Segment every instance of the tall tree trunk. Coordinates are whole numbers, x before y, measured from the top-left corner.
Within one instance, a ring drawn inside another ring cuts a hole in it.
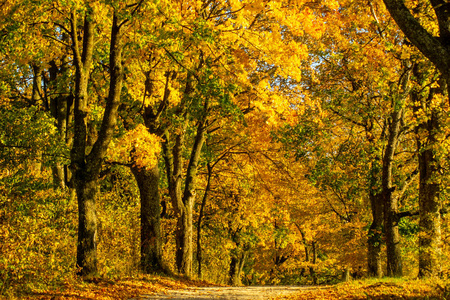
[[[88,179],[86,174],[80,170],[77,170],[75,174],[75,183],[78,202],[78,231],[77,254],[77,267],[80,268],[77,273],[87,280],[97,275],[97,217],[95,200],[97,192],[97,179],[91,177]]]
[[[141,220],[141,268],[143,272],[148,274],[158,272],[171,273],[169,269],[164,263],[162,255],[162,243],[160,227],[161,211],[161,206],[159,192],[159,167],[156,163],[151,169],[144,169],[133,166],[131,169],[138,184],[141,202],[141,210],[140,214]],[[159,120],[162,113],[166,110],[170,93],[169,84],[171,76],[173,79],[175,75],[168,71],[166,74],[166,81],[164,95],[161,102],[156,109],[151,105],[145,106],[141,113],[148,131],[151,133],[161,137],[164,133]],[[146,88],[144,93],[146,97],[152,97],[153,95],[151,72],[146,72]],[[171,174],[173,166],[173,162],[171,158],[170,169],[168,172],[168,178],[172,178]],[[167,151],[167,145],[163,144],[163,148]],[[169,184],[171,187],[171,182],[169,179]]]
[[[76,70],[75,75],[75,96],[74,119],[74,143],[71,152],[71,165],[74,175],[74,182],[78,203],[78,227],[77,260],[78,274],[86,278],[95,276],[97,273],[97,220],[95,203],[96,187],[96,177],[88,173],[88,167],[85,160],[86,142],[86,134],[87,100],[88,94],[87,89],[89,72],[92,62],[92,58],[94,43],[94,27],[92,23],[88,21],[89,17],[85,16],[84,25],[83,49],[81,54],[78,38],[77,16],[72,12],[71,26],[72,24],[72,38]]]
[[[170,149],[170,139],[167,130],[165,133],[165,140],[163,143],[163,149],[169,188],[169,193],[173,208],[177,217],[177,225],[175,230],[176,254],[175,252],[177,269],[180,274],[183,257],[183,238],[182,231],[185,212],[185,208],[182,199],[182,188],[181,190],[182,182],[182,147],[184,140],[184,128],[181,133],[176,136],[174,145],[172,149]]]
[[[110,84],[108,97],[98,137],[89,154],[86,154],[87,134],[87,128],[86,124],[87,114],[89,72],[91,67],[94,44],[94,26],[92,22],[92,16],[86,15],[84,19],[83,44],[81,54],[78,38],[77,14],[72,13],[71,26],[74,57],[74,63],[76,68],[75,77],[74,133],[74,139],[71,154],[71,167],[73,171],[74,183],[78,200],[78,208],[79,218],[77,252],[77,260],[78,274],[87,279],[97,276],[97,232],[96,199],[98,191],[98,178],[100,173],[102,161],[106,154],[107,148],[111,140],[116,122],[123,78],[122,56],[122,49],[121,40],[124,22],[119,25],[117,17],[114,13],[111,31],[110,60]]]
[[[389,124],[388,140],[383,159],[382,176],[382,195],[384,206],[384,224],[386,240],[387,260],[387,275],[397,277],[402,276],[402,262],[400,244],[400,238],[398,226],[398,217],[397,219],[398,207],[397,199],[393,194],[394,188],[392,184],[393,179],[392,170],[394,161],[394,157],[397,146],[400,133],[400,126],[402,113],[402,109],[394,109]]]
[[[50,99],[50,110],[53,117],[55,118],[59,136],[59,139],[62,144],[66,142],[67,125],[68,103],[68,97],[64,95],[60,95]],[[65,167],[57,160],[52,167],[52,171],[53,177],[54,188],[64,189],[66,186],[66,176]],[[49,74],[49,86],[53,89],[59,93],[62,92],[57,90],[57,77],[59,73],[66,73],[66,68],[64,64],[60,70],[53,59],[50,63]],[[64,57],[62,61],[66,62],[67,59]]]
[[[383,228],[383,204],[381,196],[382,195],[376,194],[372,189],[369,194],[372,210],[372,223],[369,229],[368,236],[368,277],[374,277],[381,278],[383,274],[382,267],[381,251],[381,247],[383,240],[382,232]]]
[[[206,138],[206,114],[203,119],[199,124],[197,128],[197,132],[191,154],[187,170],[185,184],[185,188],[183,196],[183,202],[185,209],[185,213],[182,219],[182,223],[183,228],[179,228],[184,232],[179,234],[182,238],[183,257],[181,263],[181,272],[187,276],[191,276],[193,259],[193,208],[195,203],[197,174],[201,151]],[[208,109],[208,105],[205,103],[205,115]]]
[[[207,182],[201,204],[199,214],[197,228],[197,251],[198,273],[198,278],[201,279],[202,277],[202,246],[201,242],[202,234],[201,232],[202,228],[202,224],[204,213],[204,208],[205,208],[209,190],[210,190],[212,173],[213,166],[208,161],[207,168],[208,173],[207,178]]]
[[[193,228],[192,224],[193,202],[184,204],[184,212],[178,220],[177,225],[176,234],[177,250],[177,266],[179,273],[184,275],[187,277],[191,277],[193,258],[193,249],[192,245],[193,239]]]
[[[419,226],[419,277],[425,277],[436,276],[440,271],[441,242],[440,213],[441,206],[439,199],[440,186],[437,181],[438,175],[438,162],[432,147],[437,142],[436,135],[439,129],[439,117],[438,112],[434,111],[428,121],[421,127],[427,131],[427,143],[423,144],[419,138],[417,143],[419,155],[418,159],[419,165],[420,182],[419,189],[419,213],[420,217]]]
[[[179,273],[189,277],[192,275],[193,254],[193,208],[196,194],[195,190],[197,177],[198,165],[200,159],[200,155],[206,138],[206,119],[209,107],[207,99],[204,107],[203,114],[197,126],[197,131],[192,148],[185,179],[184,192],[181,192],[182,180],[182,151],[188,119],[187,112],[184,113],[185,122],[182,129],[176,136],[174,146],[170,152],[169,133],[165,133],[166,140],[163,144],[166,168],[169,184],[169,191],[173,207],[177,216],[177,226],[175,231],[176,245],[176,264]],[[191,94],[192,87],[188,79],[185,94]]]
[[[248,254],[248,249],[243,248],[240,252],[233,255],[230,262],[229,277],[229,284],[233,286],[240,286],[242,285],[241,276]]]
[[[312,264],[310,267],[310,273],[312,277],[313,280],[313,284],[317,284],[318,282],[317,273],[315,267],[316,269],[317,259],[317,243],[318,242],[314,241],[312,243]]]
[[[248,248],[245,244],[243,245],[241,238],[240,231],[241,233],[241,229],[239,226],[236,230],[228,229],[231,236],[232,241],[235,243],[236,247],[231,252],[231,258],[229,272],[229,284],[235,286],[241,286],[241,273],[243,269],[244,264],[248,254]]]
[[[388,134],[386,147],[382,161],[381,196],[383,198],[384,212],[384,223],[387,257],[387,276],[399,277],[403,275],[399,228],[398,200],[400,196],[395,197],[393,193],[396,189],[393,185],[393,176],[392,171],[394,163],[394,158],[400,138],[404,112],[403,106],[408,98],[411,90],[409,84],[410,78],[412,71],[412,67],[410,62],[406,60],[402,62],[403,68],[403,73],[399,79],[399,85],[396,92],[391,95],[392,103],[392,112],[388,121]]]
[[[160,222],[160,217],[161,211],[160,207],[159,186],[159,169],[157,163],[150,169],[132,166],[131,169],[137,182],[140,194],[140,198],[141,206],[140,210],[141,226],[141,268],[144,273],[149,274],[156,272],[166,271],[163,265],[162,256]]]
[[[33,73],[33,85],[31,99],[33,106],[40,107],[40,109],[46,109],[46,107],[44,106],[42,86],[42,67],[34,64],[32,65]],[[41,173],[42,165],[42,151],[37,149],[35,155],[29,163],[29,171],[32,173],[37,174]]]
[[[420,89],[416,90],[412,93],[415,111],[423,110],[427,113],[428,117],[425,121],[416,127],[419,174],[419,277],[425,277],[436,276],[441,270],[440,260],[441,254],[441,219],[440,214],[441,204],[439,200],[440,187],[439,180],[439,163],[434,149],[438,141],[437,136],[442,129],[440,124],[442,111],[438,105],[436,108],[434,101],[436,94],[445,94],[447,90],[445,79],[441,78],[438,87],[429,89],[428,93],[424,93],[424,86],[428,84],[429,77],[428,72],[429,66],[425,64],[417,64],[414,69],[414,74],[420,84]]]
[[[297,228],[299,231],[302,238],[302,243],[304,247],[305,257],[305,261],[307,264],[310,260],[310,254],[308,246],[308,244],[305,238],[305,234],[301,227],[301,226],[296,223],[293,224],[297,227]],[[303,268],[302,267],[300,276],[303,276],[305,273],[305,268]]]

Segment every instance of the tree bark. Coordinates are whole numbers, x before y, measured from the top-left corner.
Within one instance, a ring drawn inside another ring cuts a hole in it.
[[[84,31],[82,51],[80,54],[80,46],[78,40],[77,14],[72,13],[71,26],[75,69],[75,94],[74,117],[74,140],[71,152],[71,167],[73,171],[74,183],[78,201],[78,211],[79,217],[77,251],[77,265],[79,269],[77,273],[85,279],[89,279],[97,275],[97,231],[96,198],[98,191],[97,183],[101,168],[101,164],[111,140],[116,121],[123,78],[122,57],[122,47],[121,43],[123,23],[119,26],[117,16],[114,14],[111,32],[110,59],[110,87],[104,114],[97,140],[94,144],[90,153],[86,153],[87,128],[86,124],[87,118],[88,88],[89,72],[92,64],[94,43],[94,26],[91,16],[86,15],[84,19]]]
[[[141,204],[140,216],[141,218],[141,268],[143,272],[148,274],[158,272],[171,273],[169,269],[164,263],[162,253],[162,245],[160,225],[161,215],[161,207],[159,189],[159,178],[160,174],[158,164],[156,164],[150,169],[144,169],[133,166],[131,168],[137,182],[140,194]],[[168,105],[168,99],[170,94],[169,83],[172,73],[166,72],[166,81],[164,95],[160,103],[156,109],[151,105],[146,106],[141,112],[145,125],[150,133],[161,137],[164,133],[160,123],[160,116],[166,109]],[[146,97],[152,97],[153,95],[151,72],[146,72],[146,87],[144,93]],[[171,178],[171,170],[168,170],[168,178]],[[171,168],[173,167],[173,162]]]
[[[312,264],[310,267],[310,273],[311,275],[313,280],[313,284],[317,284],[318,282],[317,274],[316,270],[317,258],[317,243],[318,242],[314,241],[312,243]]]
[[[242,285],[241,276],[248,254],[248,250],[243,248],[242,252],[232,256],[230,264],[229,275],[229,284],[233,286],[240,286]]]
[[[140,198],[141,206],[140,210],[141,226],[141,260],[140,262],[142,271],[147,274],[166,271],[163,264],[161,243],[160,220],[161,208],[160,208],[159,185],[159,169],[157,164],[150,169],[132,166],[131,169],[137,182],[140,194]]]
[[[438,275],[441,270],[440,260],[441,256],[441,218],[440,214],[441,204],[439,199],[439,195],[441,187],[438,182],[439,172],[439,165],[434,148],[438,141],[437,136],[442,129],[440,124],[442,111],[439,106],[438,108],[431,104],[436,94],[446,93],[445,81],[441,80],[439,87],[429,89],[428,93],[423,93],[423,89],[416,90],[412,93],[415,111],[422,110],[426,112],[428,117],[425,121],[416,127],[419,174],[419,277],[430,277]],[[414,74],[421,86],[426,85],[429,79],[421,69],[428,69],[428,65],[421,64],[417,64],[414,69]]]
[[[238,286],[242,285],[241,279],[241,275],[245,261],[247,257],[249,248],[242,244],[240,233],[242,229],[239,227],[234,231],[230,229],[229,233],[230,233],[232,241],[235,243],[236,247],[231,252],[231,258],[229,272],[229,284],[234,286]]]
[[[392,171],[394,160],[394,156],[397,146],[400,132],[400,128],[402,109],[396,109],[391,115],[391,119],[389,125],[388,141],[383,158],[382,177],[382,195],[384,206],[384,223],[387,253],[387,276],[399,277],[403,275],[402,266],[402,262],[400,244],[400,237],[398,227],[398,220],[397,216],[398,208],[397,198],[393,194],[394,188],[392,185],[393,178]]]
[[[196,194],[195,190],[197,177],[198,165],[200,159],[200,155],[206,138],[206,120],[209,108],[208,102],[210,101],[206,100],[203,111],[197,126],[197,132],[195,136],[185,178],[184,191],[182,194],[182,182],[183,178],[182,173],[182,152],[185,139],[186,129],[188,125],[188,114],[184,103],[181,104],[181,111],[184,119],[184,123],[175,138],[175,142],[170,152],[170,139],[168,131],[166,131],[163,146],[164,155],[169,185],[169,191],[173,207],[177,217],[177,226],[175,231],[176,247],[176,264],[179,273],[189,277],[192,275],[193,254],[193,208]],[[185,90],[185,95],[190,95],[193,90],[191,78],[188,78]]]
[[[203,278],[202,277],[202,247],[201,240],[202,234],[201,232],[202,228],[202,224],[204,213],[204,209],[206,205],[207,198],[209,190],[210,190],[212,173],[213,166],[208,162],[207,167],[208,174],[207,177],[207,185],[206,185],[200,208],[197,227],[197,256],[198,268],[198,272],[197,274],[199,279]]]
[[[182,199],[182,156],[181,156],[184,139],[185,125],[181,133],[176,136],[174,145],[172,149],[170,149],[170,139],[168,131],[165,132],[165,140],[163,143],[163,150],[169,189],[169,193],[173,208],[177,217],[177,225],[175,231],[176,253],[175,252],[177,271],[181,273],[181,269],[183,257],[183,238],[182,231],[185,213],[185,208]]]
[[[60,143],[66,143],[67,124],[68,106],[68,97],[64,95],[60,95],[50,99],[50,110],[53,117],[55,118],[59,136]],[[53,177],[54,188],[59,189],[64,189],[66,186],[66,177],[65,166],[58,161],[56,161],[52,167],[52,171]],[[50,63],[51,67],[49,69],[50,80],[49,85],[58,92],[57,90],[57,77],[59,73],[64,73],[66,70],[66,68],[62,66],[60,70],[53,59]],[[66,57],[63,57],[62,61],[66,62]]]
[[[432,149],[427,149],[423,150],[419,141],[419,168],[420,172],[419,201],[420,218],[419,225],[419,277],[428,277],[438,275],[441,270],[440,263],[441,249],[440,208],[439,194],[440,186],[436,181],[436,177],[438,176],[437,163]],[[433,139],[433,131],[436,129],[434,123],[433,116],[429,123],[433,129],[430,132],[430,140]]]
[[[371,204],[372,212],[372,223],[369,229],[368,238],[368,276],[371,277],[381,278],[383,275],[382,267],[381,250],[381,246],[383,242],[383,204],[382,200],[381,195],[376,193],[372,188],[369,192],[369,196]]]
[[[411,65],[409,61],[403,61],[403,73],[399,79],[399,85],[396,92],[394,92],[390,95],[392,103],[392,112],[388,121],[388,132],[387,143],[382,160],[381,197],[383,198],[384,212],[384,226],[386,243],[387,259],[387,276],[399,277],[403,275],[400,242],[400,237],[398,225],[399,220],[398,209],[398,200],[400,196],[395,197],[393,193],[395,189],[392,183],[393,179],[392,169],[393,169],[395,153],[399,142],[403,120],[404,110],[403,106],[410,93],[409,81],[412,70]]]
[[[182,243],[183,255],[180,266],[180,271],[187,276],[191,276],[192,271],[193,253],[193,210],[196,194],[195,188],[196,188],[198,165],[202,148],[206,138],[206,115],[197,127],[197,132],[191,154],[187,170],[185,184],[185,188],[182,201],[185,209],[185,213],[182,217],[181,227],[179,234],[180,242]],[[205,108],[205,115],[208,107],[206,103]]]

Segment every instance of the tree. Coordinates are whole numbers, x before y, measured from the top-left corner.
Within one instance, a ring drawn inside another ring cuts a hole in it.
[[[440,72],[442,77],[440,84],[442,89],[446,91],[447,99],[450,95],[450,62],[449,58],[450,32],[450,4],[445,1],[424,1],[411,10],[406,6],[403,0],[384,0],[386,7],[394,20],[409,40],[423,55],[429,59]],[[426,148],[420,148],[419,153],[420,187],[420,224],[421,232],[419,236],[419,272],[420,276],[436,275],[439,270],[439,246],[440,242],[439,207],[439,185],[435,182],[437,173],[436,162],[433,157],[437,154],[430,148],[430,143],[436,142],[435,135],[439,130],[439,114],[432,110],[428,110],[430,114],[430,120],[420,127],[429,133],[428,139]],[[430,31],[428,22],[431,18],[437,26],[437,31]],[[429,19],[431,8],[435,14]],[[422,147],[422,142],[418,141],[418,146]]]
[[[422,54],[430,60],[441,73],[447,87],[447,94],[449,94],[450,84],[449,85],[450,75],[450,61],[449,57],[450,33],[450,5],[447,1],[438,0],[424,1],[411,10],[415,13],[420,12],[424,6],[427,13],[420,19],[417,19],[406,5],[403,0],[384,0],[385,5],[392,17],[403,32],[413,45],[417,47]],[[438,32],[430,32],[425,16],[429,16],[432,8],[434,11],[433,22],[437,24]]]
[[[147,32],[151,28],[158,28],[157,33],[142,50],[145,54],[145,59],[141,58],[142,64],[146,66],[140,79],[140,86],[145,87],[143,98],[149,100],[142,112],[143,118],[154,125],[148,126],[149,130],[157,129],[159,135],[163,136],[166,172],[172,204],[178,220],[176,237],[177,243],[177,267],[180,273],[187,275],[192,274],[192,219],[197,177],[203,145],[206,139],[207,131],[218,115],[228,118],[234,118],[241,113],[238,101],[245,102],[250,107],[250,98],[259,95],[261,103],[276,93],[271,93],[266,80],[277,72],[277,68],[283,68],[284,76],[291,70],[290,76],[298,76],[299,71],[294,66],[298,61],[298,57],[304,55],[297,46],[294,37],[281,39],[282,33],[271,29],[290,23],[280,14],[285,8],[272,4],[273,7],[265,7],[254,3],[230,2],[231,3],[213,2],[198,2],[191,6],[184,3],[176,7],[163,2],[155,15],[155,24],[145,24]],[[277,47],[267,39],[259,39],[265,35],[272,35],[281,46]],[[298,14],[302,7],[292,6],[292,11]],[[314,18],[308,10],[307,17]],[[283,62],[280,57],[290,57]],[[187,164],[184,171],[184,160]]]
[[[95,202],[97,191],[97,181],[100,174],[102,161],[106,155],[107,149],[112,137],[118,110],[123,79],[122,53],[123,47],[122,36],[126,22],[119,20],[115,11],[111,28],[111,41],[109,65],[111,75],[109,93],[101,127],[97,139],[90,152],[87,152],[86,145],[87,129],[86,125],[88,98],[89,98],[88,89],[89,74],[93,58],[95,27],[92,17],[91,8],[87,7],[87,11],[84,15],[82,23],[83,28],[82,47],[79,43],[78,24],[78,16],[76,12],[72,12],[70,21],[75,70],[74,129],[74,143],[71,152],[71,165],[78,202],[79,224],[77,251],[77,264],[80,268],[79,274],[86,278],[97,276],[97,257],[96,253],[97,241],[97,220]]]
[[[437,276],[441,269],[441,212],[442,206],[440,198],[441,189],[440,179],[442,176],[440,172],[441,165],[439,157],[437,145],[439,140],[439,136],[443,129],[443,117],[442,113],[445,109],[445,103],[443,94],[445,85],[433,87],[426,86],[435,78],[425,69],[429,68],[428,63],[418,61],[413,70],[418,82],[418,86],[413,92],[414,109],[418,119],[416,127],[418,159],[418,165],[420,177],[419,192],[419,207],[420,219],[419,226],[420,230],[419,235],[419,277]],[[420,119],[424,115],[428,117]]]
[[[359,2],[342,3],[341,14],[348,18],[337,19],[331,14],[327,34],[311,54],[311,64],[315,65],[315,69],[310,71],[302,83],[307,87],[306,96],[317,100],[317,109],[312,108],[309,119],[305,121],[299,120],[298,128],[291,128],[292,135],[299,134],[297,138],[287,137],[299,142],[297,153],[299,158],[311,159],[312,173],[311,177],[315,184],[331,190],[339,197],[346,188],[354,186],[361,196],[365,194],[371,207],[372,219],[368,234],[368,272],[370,276],[382,277],[381,245],[383,241],[383,228],[386,236],[388,275],[397,276],[401,275],[400,239],[398,226],[401,216],[409,215],[404,208],[399,207],[415,179],[414,167],[411,163],[414,152],[411,143],[411,119],[405,119],[405,111],[411,108],[410,96],[411,84],[410,76],[412,65],[407,59],[410,50],[399,38],[398,30],[390,25],[386,14],[372,2],[370,6],[361,7]],[[337,174],[344,173],[339,169],[348,170],[347,180],[337,181]],[[357,9],[360,17],[356,20],[351,17]],[[320,114],[324,116],[320,121],[314,121],[314,117]],[[361,174],[353,178],[350,172]],[[356,197],[352,193],[348,200]],[[404,176],[410,171],[412,176]]]

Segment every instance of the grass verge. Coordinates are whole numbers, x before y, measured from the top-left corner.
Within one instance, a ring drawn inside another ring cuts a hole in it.
[[[432,300],[445,300],[450,299],[450,283],[439,280],[416,280],[394,279],[382,279],[380,280],[371,279],[342,283],[332,286],[321,287],[316,289],[307,290],[301,293],[280,299],[300,300],[301,299],[316,299],[333,300],[337,299],[350,300],[401,300],[417,300],[421,299]]]
[[[116,280],[104,279],[96,279],[91,282],[81,282],[69,283],[53,290],[33,290],[25,294],[19,295],[14,299],[43,299],[48,300],[65,299],[69,300],[76,299],[91,300],[89,299],[104,300],[109,300],[139,298],[139,296],[151,294],[168,290],[182,289],[190,287],[201,286],[214,286],[216,285],[203,281],[189,280],[185,278],[179,277],[172,278],[168,277],[153,275],[144,275],[134,278],[125,278]]]

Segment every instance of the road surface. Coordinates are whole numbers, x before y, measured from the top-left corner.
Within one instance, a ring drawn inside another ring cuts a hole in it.
[[[151,295],[141,295],[141,297],[136,299],[142,299],[149,300],[153,299],[158,300],[166,299],[177,300],[208,300],[212,299],[217,300],[258,300],[273,299],[277,297],[285,296],[313,289],[317,289],[317,287],[295,286],[251,286],[249,287],[196,287],[180,290],[173,290]]]

